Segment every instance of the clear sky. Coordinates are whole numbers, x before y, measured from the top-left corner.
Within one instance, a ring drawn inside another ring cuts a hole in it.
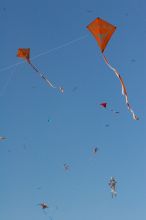
[[[145,84],[146,80],[146,24],[146,0],[41,0],[0,0],[0,94],[0,136],[4,136],[8,139],[0,142],[0,220],[45,220],[49,219],[56,220],[87,220],[92,219],[107,220],[146,220],[145,206],[146,202],[146,174],[145,170],[146,164],[145,160],[146,156],[146,88]],[[134,121],[127,109],[124,98],[121,94],[121,85],[115,75],[105,64],[96,42],[86,27],[95,17],[100,17],[118,27],[106,48],[105,54],[112,65],[116,67],[123,78],[126,85],[131,106],[140,119],[139,121]],[[27,63],[23,63],[16,55],[19,47],[30,47],[32,60],[37,67],[42,70],[51,82],[58,86],[64,86],[64,94],[59,93],[56,89],[49,88]],[[115,176],[117,182],[117,197],[112,200],[108,182],[111,176]],[[109,109],[112,108],[121,113],[116,114],[100,107],[100,102],[108,102]],[[38,205],[42,202],[46,202],[49,206],[45,213]],[[98,147],[99,151],[94,156],[92,152],[94,147]],[[69,170],[65,172],[63,165],[66,162],[69,166]]]

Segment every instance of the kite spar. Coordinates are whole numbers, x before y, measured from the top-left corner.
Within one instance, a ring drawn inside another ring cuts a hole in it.
[[[114,67],[112,67],[103,53],[113,33],[115,32],[116,28],[115,26],[99,18],[96,18],[95,20],[90,23],[87,27],[87,28],[92,34],[95,38],[102,53],[103,57],[104,60],[107,65],[116,75],[120,81],[122,88],[122,95],[124,95],[126,104],[128,109],[132,115],[132,116],[134,120],[138,120],[139,118],[136,116],[129,103],[127,91],[123,80],[119,73],[118,72]]]
[[[30,57],[30,48],[19,48],[17,53],[17,57],[24,59],[34,70],[34,71],[38,73],[43,80],[51,87],[55,89],[56,89],[58,88],[62,94],[64,91],[65,90],[61,87],[57,87],[52,84],[44,75],[44,73],[43,73],[31,62]]]

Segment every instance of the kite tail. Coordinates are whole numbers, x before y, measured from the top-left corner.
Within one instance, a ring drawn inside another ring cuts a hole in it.
[[[124,82],[122,78],[118,72],[115,68],[111,66],[106,57],[103,55],[104,60],[107,65],[116,75],[119,79],[122,87],[122,94],[125,98],[125,101],[128,109],[131,113],[134,120],[138,120],[139,119],[135,114],[130,105],[128,100],[128,96],[126,88],[124,84]]]
[[[30,60],[27,60],[28,62],[31,66],[41,77],[41,78],[45,80],[48,85],[49,83],[49,86],[55,89],[56,88],[58,87],[56,87],[46,78],[42,72],[40,72],[40,70],[33,64],[32,64]]]

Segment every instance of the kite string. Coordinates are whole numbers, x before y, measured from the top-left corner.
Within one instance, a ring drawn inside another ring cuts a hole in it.
[[[102,52],[103,58],[104,60],[107,65],[116,75],[119,79],[122,87],[122,94],[125,98],[126,104],[128,108],[128,109],[131,113],[133,117],[134,120],[138,120],[139,119],[135,114],[130,105],[128,100],[128,96],[125,85],[124,86],[124,82],[122,78],[116,69],[113,67],[111,65],[108,61],[104,54]]]
[[[33,60],[37,58],[53,52],[54,51],[56,51],[60,49],[64,48],[68,46],[70,46],[70,45],[82,40],[83,39],[84,39],[90,35],[85,35],[83,36],[82,36],[76,39],[72,40],[57,47],[55,47],[45,52],[39,54],[31,58],[31,60]],[[0,72],[2,72],[10,69],[19,65],[24,64],[25,61],[20,61],[22,62],[18,62],[9,66],[5,67],[0,69]]]
[[[84,39],[88,36],[90,35],[86,35],[82,36],[76,39],[70,41],[59,46],[53,48],[45,52],[41,53],[37,55],[30,59],[33,60],[41,56],[43,56],[50,53],[58,50],[68,46],[82,40],[83,39]]]

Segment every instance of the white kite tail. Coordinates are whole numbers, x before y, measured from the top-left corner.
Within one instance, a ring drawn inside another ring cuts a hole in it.
[[[64,89],[61,87],[59,87],[59,88],[53,85],[44,75],[34,64],[33,65],[29,59],[28,62],[35,71],[39,74],[42,79],[44,79],[49,86],[55,89],[57,89],[58,88],[63,94],[62,90]]]
[[[124,84],[124,82],[122,78],[118,72],[115,68],[111,66],[107,59],[104,55],[103,53],[103,56],[104,60],[107,65],[116,75],[119,79],[122,87],[122,94],[125,98],[126,104],[128,108],[128,109],[131,113],[134,120],[138,120],[139,119],[135,114],[130,105],[128,100],[128,96],[126,88]]]

